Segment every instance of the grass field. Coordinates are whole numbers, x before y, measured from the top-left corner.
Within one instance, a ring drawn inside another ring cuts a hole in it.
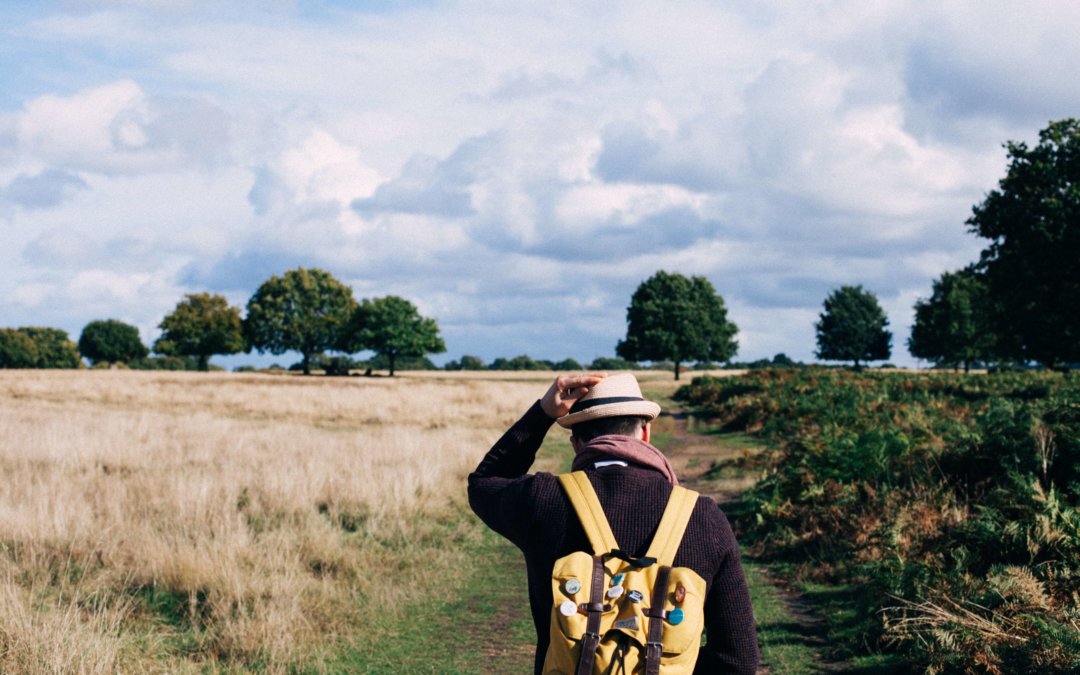
[[[78,371],[0,371],[0,664],[2,672],[72,672],[245,670],[321,670],[374,651],[381,633],[400,625],[403,611],[455,592],[470,571],[463,560],[478,547],[491,547],[464,504],[465,477],[495,438],[533,401],[550,375],[502,380],[407,378],[305,378],[261,375]]]
[[[0,371],[0,672],[377,672],[523,672],[531,666],[533,635],[520,553],[479,524],[466,505],[464,481],[488,447],[542,393],[552,373],[408,373],[392,378],[306,378],[288,375],[114,371]],[[553,428],[534,469],[565,470],[572,454],[564,430]],[[640,373],[645,394],[667,405],[677,385],[668,373]],[[671,442],[671,430],[660,424],[656,443]]]

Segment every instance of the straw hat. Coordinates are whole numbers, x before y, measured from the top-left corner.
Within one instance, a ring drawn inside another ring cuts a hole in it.
[[[616,416],[640,416],[653,420],[660,412],[660,406],[656,403],[643,398],[639,385],[634,375],[630,373],[608,376],[591,388],[587,394],[575,402],[568,414],[556,419],[561,427],[569,428],[576,424],[600,418]]]

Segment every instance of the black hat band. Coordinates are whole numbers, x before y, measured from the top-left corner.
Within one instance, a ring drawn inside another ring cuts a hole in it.
[[[638,397],[608,397],[604,398],[597,398],[585,400],[580,398],[570,409],[570,414],[578,412],[600,405],[629,402],[643,402],[645,399]]]

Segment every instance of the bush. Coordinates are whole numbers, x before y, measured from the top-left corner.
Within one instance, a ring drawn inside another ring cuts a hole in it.
[[[0,329],[0,368],[76,369],[84,366],[74,343],[70,341],[66,332],[60,329],[41,327],[21,327],[17,329]]]
[[[485,365],[482,360],[478,357],[466,355],[461,358],[460,364],[462,370],[481,370],[485,369]]]
[[[136,370],[152,370],[177,371],[198,370],[197,358],[189,357],[163,356],[151,356],[133,360],[126,364],[129,369]]]
[[[39,360],[39,350],[33,339],[17,329],[0,329],[0,368],[10,369],[17,368],[34,368]]]
[[[552,364],[552,370],[559,371],[579,371],[583,370],[583,366],[578,362],[571,358],[567,358]]]
[[[339,356],[323,357],[317,367],[321,368],[327,376],[348,376],[351,370],[358,366],[350,357],[338,355]]]
[[[532,371],[551,370],[555,367],[551,361],[541,360],[535,360],[527,355],[520,355],[509,359],[499,357],[494,360],[489,367],[490,370],[505,371]]]
[[[636,370],[640,369],[640,365],[636,362],[616,357],[597,357],[589,365],[589,370],[604,371],[631,370]]]
[[[444,369],[449,371],[468,370],[484,370],[486,367],[482,360],[478,357],[470,355],[463,355],[460,361],[450,361],[445,364]]]
[[[44,327],[22,327],[17,329],[32,339],[37,347],[38,355],[34,367],[48,369],[75,369],[84,367],[75,343],[70,340],[67,332],[60,329]]]
[[[747,494],[752,515],[743,540],[771,557],[799,560],[806,575],[823,575],[858,585],[860,596],[877,604],[873,617],[859,640],[900,648],[933,673],[978,663],[990,672],[1068,672],[1079,666],[1080,569],[1073,563],[1080,558],[1080,383],[1058,373],[1003,373],[991,376],[865,372],[809,368],[758,370],[739,378],[696,378],[675,396],[712,414],[727,428],[760,433],[774,445],[765,477]]]
[[[426,356],[415,357],[403,356],[397,356],[394,365],[396,371],[421,370],[438,370],[439,368]],[[383,355],[376,354],[374,357],[365,361],[356,362],[358,367],[369,368],[376,370],[389,370],[390,364],[389,358]]]
[[[113,363],[126,363],[146,357],[149,351],[141,341],[137,327],[113,319],[92,321],[84,327],[78,343],[79,351],[96,365],[100,362]]]

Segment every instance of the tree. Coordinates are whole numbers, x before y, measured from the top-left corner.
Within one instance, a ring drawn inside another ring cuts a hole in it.
[[[737,332],[735,324],[727,320],[726,310],[723,300],[715,291],[711,283],[703,276],[686,277],[680,274],[659,271],[637,287],[627,311],[627,338],[616,345],[617,356],[633,361],[648,360],[671,360],[674,365],[675,380],[678,380],[682,363],[692,360],[709,360],[728,361],[737,351],[737,343],[734,338]]]
[[[354,311],[346,329],[343,333],[340,348],[347,352],[370,350],[387,359],[389,374],[394,375],[396,362],[399,357],[421,357],[429,353],[445,352],[446,348],[434,319],[422,317],[412,302],[400,297],[391,295],[382,298],[364,299]]]
[[[460,370],[483,370],[487,368],[482,359],[473,355],[463,355],[460,361],[453,360],[446,363],[444,369],[449,371]]]
[[[593,371],[604,371],[635,370],[640,369],[641,365],[633,361],[617,357],[596,357],[589,365],[587,369]]]
[[[1080,154],[1080,120],[1068,119],[1052,123],[1039,134],[1039,144],[1031,149],[1024,143],[1007,142],[1009,167],[997,190],[990,192],[966,222],[972,232],[992,241],[981,255],[980,266],[985,272],[990,294],[1001,311],[994,313],[1004,345],[1016,359],[1037,361],[1051,368],[1080,362],[1080,266]]]
[[[395,359],[394,369],[399,370],[421,371],[428,370],[438,370],[438,368],[430,359],[425,356],[400,356]],[[389,358],[385,355],[381,354],[376,354],[364,363],[366,368],[374,370],[391,370]]]
[[[973,363],[990,359],[994,354],[994,336],[990,320],[990,300],[984,278],[971,268],[952,273],[946,273],[934,282],[931,298],[918,300],[915,305],[915,319],[907,345],[912,356],[931,360],[937,365],[953,366],[961,363],[966,373]]]
[[[246,347],[240,310],[230,306],[222,295],[202,293],[186,295],[171,313],[166,316],[159,325],[163,332],[154,345],[154,352],[169,356],[195,356],[198,360],[198,370],[208,371],[210,357],[215,354],[231,354],[244,351]]]
[[[583,370],[582,365],[573,358],[566,358],[553,364],[552,370],[563,372],[578,371]]]
[[[67,332],[61,329],[46,327],[21,327],[17,330],[30,338],[35,344],[38,354],[33,367],[47,369],[78,369],[82,364],[76,344],[70,340]]]
[[[771,361],[771,366],[778,368],[793,368],[798,367],[802,364],[800,364],[782,352],[775,354]]]
[[[866,291],[860,286],[844,286],[830,294],[824,302],[824,310],[815,326],[818,346],[817,357],[826,360],[853,361],[855,368],[859,368],[862,361],[883,360],[888,359],[891,353],[891,332],[887,330],[888,320],[875,295]]]
[[[463,355],[460,361],[460,366],[462,370],[484,370],[486,366],[481,358],[473,355]]]
[[[553,362],[542,359],[536,360],[527,355],[523,354],[512,358],[498,357],[487,367],[494,371],[534,371],[553,370],[555,365]]]
[[[260,352],[269,352],[277,356],[293,349],[302,355],[301,365],[305,375],[310,374],[312,357],[326,350],[335,349],[340,341],[342,332],[356,305],[350,288],[337,280],[328,272],[315,268],[297,268],[265,281],[247,303],[247,315],[244,321],[244,332],[249,344]]]
[[[23,332],[17,329],[3,328],[0,332],[0,368],[7,369],[34,368],[39,356],[39,349],[33,340]]]
[[[83,328],[78,344],[79,351],[94,364],[101,363],[125,363],[147,356],[149,351],[141,341],[138,330],[135,326],[113,319],[92,321]]]

